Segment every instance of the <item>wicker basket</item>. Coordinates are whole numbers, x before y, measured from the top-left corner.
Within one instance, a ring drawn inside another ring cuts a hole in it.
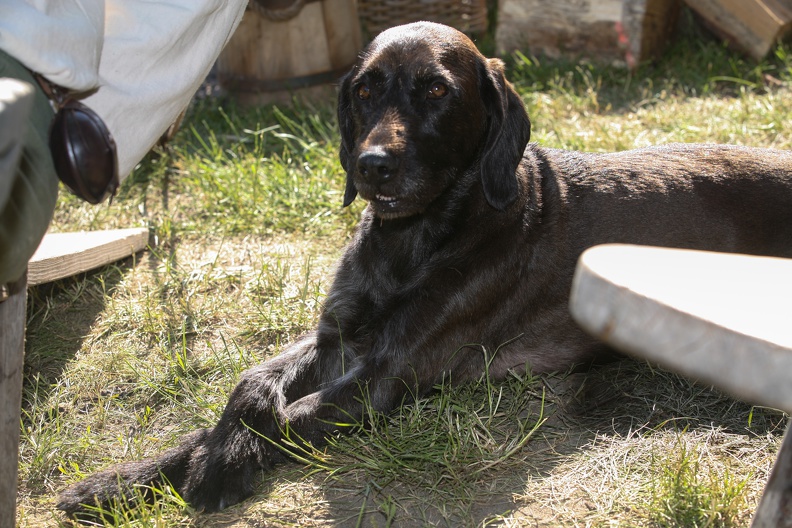
[[[372,38],[387,28],[406,23],[424,20],[446,24],[466,33],[472,34],[485,32],[487,28],[487,0],[358,0],[358,11],[364,31]]]

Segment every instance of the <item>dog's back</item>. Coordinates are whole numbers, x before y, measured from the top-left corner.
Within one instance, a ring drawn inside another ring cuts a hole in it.
[[[526,153],[555,168],[547,173],[558,180],[558,201],[572,253],[577,254],[590,245],[613,242],[628,243],[788,257],[792,257],[792,152],[735,146],[702,144],[673,144],[605,154],[586,154],[530,146]]]

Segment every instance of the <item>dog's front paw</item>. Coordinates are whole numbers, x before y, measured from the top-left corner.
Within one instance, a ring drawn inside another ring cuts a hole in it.
[[[120,464],[103,471],[90,475],[85,479],[70,486],[59,495],[56,507],[72,517],[84,519],[101,517],[101,512],[109,510],[118,502],[132,505],[139,500],[150,501],[154,499],[155,489],[161,489],[168,484],[181,493],[191,455],[207,435],[209,430],[199,430],[184,436],[181,444],[164,452],[155,458]]]
[[[70,516],[85,513],[87,508],[97,507],[101,508],[107,505],[111,496],[118,496],[124,493],[118,489],[121,481],[115,472],[106,471],[92,475],[61,492],[58,497],[57,508]],[[113,492],[114,487],[117,491]]]
[[[150,485],[158,479],[159,473],[150,461],[142,461],[115,466],[107,470],[90,475],[85,479],[70,486],[58,496],[57,508],[63,511],[69,516],[82,519],[101,517],[101,512],[109,510],[115,502],[125,502],[132,505],[138,497],[146,499],[150,491]],[[135,484],[144,484],[140,488]]]

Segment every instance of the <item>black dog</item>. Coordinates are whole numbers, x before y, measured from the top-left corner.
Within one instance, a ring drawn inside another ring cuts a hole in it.
[[[216,427],[188,434],[180,445],[155,458],[118,465],[73,485],[61,494],[58,507],[71,514],[85,510],[81,504],[106,504],[135,485],[167,481],[198,509],[218,510],[253,494],[256,474],[286,457],[274,444],[283,442],[285,429],[310,442],[321,442],[327,433],[362,416],[364,398],[378,411],[392,411],[410,394],[424,395],[445,378],[460,382],[479,379],[486,370],[497,379],[512,369],[531,368],[533,372],[559,371],[596,357],[603,348],[573,324],[566,305],[576,261],[583,249],[599,243],[622,242],[792,257],[792,153],[716,145],[675,145],[602,155],[552,150],[529,144],[530,124],[521,100],[504,78],[502,61],[484,58],[466,36],[441,24],[419,23],[387,30],[375,39],[341,83],[338,110],[342,139],[340,158],[347,175],[345,205],[359,194],[369,203],[355,237],[343,256],[316,331],[293,344],[281,355],[244,373]]]

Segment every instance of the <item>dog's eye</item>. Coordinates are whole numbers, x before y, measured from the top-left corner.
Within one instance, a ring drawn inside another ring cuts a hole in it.
[[[427,97],[430,99],[438,99],[442,98],[446,96],[448,92],[448,87],[444,84],[439,82],[435,82],[430,86],[429,91]]]
[[[369,99],[371,94],[369,86],[366,84],[362,84],[358,87],[357,92],[358,99],[365,100]]]

